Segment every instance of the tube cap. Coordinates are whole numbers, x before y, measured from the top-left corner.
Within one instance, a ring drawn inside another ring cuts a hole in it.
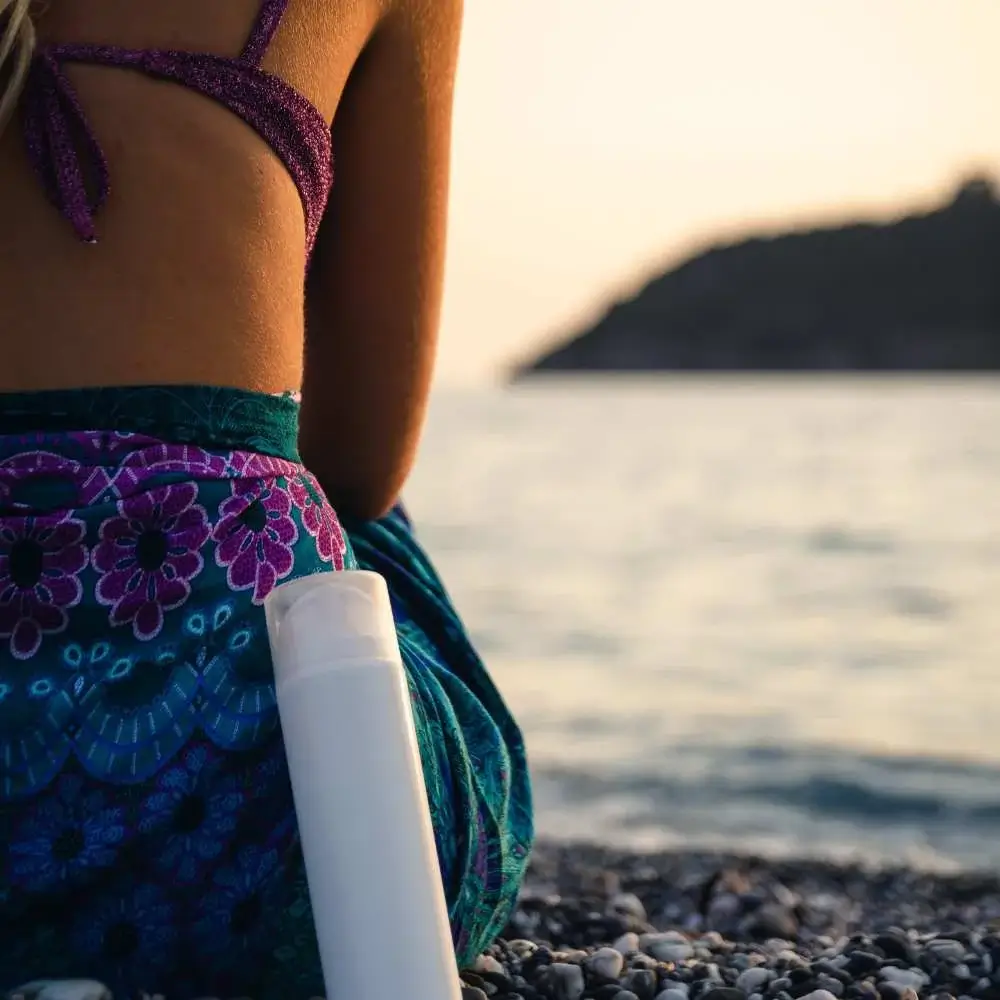
[[[339,664],[367,659],[381,661],[400,658],[396,630],[385,580],[375,572],[350,570],[315,574],[277,586],[265,599],[265,613],[277,683],[281,685],[302,675],[335,670]]]

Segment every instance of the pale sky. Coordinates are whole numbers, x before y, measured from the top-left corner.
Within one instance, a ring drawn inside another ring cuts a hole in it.
[[[589,316],[604,302],[715,235],[854,214],[881,214],[936,199],[970,168],[1000,169],[1000,0],[466,0],[465,28],[456,101],[449,259],[438,384],[481,382]]]

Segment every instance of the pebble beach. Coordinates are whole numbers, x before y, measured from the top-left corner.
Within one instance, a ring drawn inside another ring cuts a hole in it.
[[[739,1000],[967,1000],[1000,1000],[1000,876],[986,873],[937,874],[908,868],[884,869],[855,864],[766,859],[711,853],[633,854],[592,846],[543,844],[538,847],[519,906],[502,938],[463,976],[465,1000]]]
[[[1000,1000],[1000,876],[986,872],[937,873],[904,867],[892,869],[812,860],[769,859],[709,852],[633,853],[594,846],[542,843],[537,847],[519,904],[502,936],[462,976],[462,1000],[838,1000]],[[47,981],[28,984],[6,995],[12,1000],[110,1000],[111,994],[96,981]],[[171,1000],[168,991],[135,1000]],[[406,983],[401,983],[393,1000],[407,1000]]]

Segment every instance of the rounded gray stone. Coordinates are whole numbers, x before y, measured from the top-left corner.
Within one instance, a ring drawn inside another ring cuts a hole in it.
[[[909,987],[918,991],[929,981],[925,974],[918,970],[904,969],[893,966],[883,966],[879,971],[879,976],[884,980],[903,988]]]
[[[104,983],[88,979],[74,979],[54,980],[34,980],[11,990],[10,993],[21,996],[28,1000],[112,1000],[112,993]]]
[[[619,937],[612,943],[612,947],[623,955],[639,951],[639,936],[633,932],[627,932]]]
[[[745,993],[750,994],[761,991],[766,984],[771,980],[772,974],[770,970],[760,967],[751,967],[742,972],[736,979],[736,986],[744,991]]]
[[[621,952],[612,947],[602,947],[587,957],[584,961],[584,966],[596,976],[609,980],[617,980],[620,976],[624,967],[624,958]]]
[[[607,908],[608,912],[630,917],[644,923],[647,919],[647,913],[644,904],[634,893],[618,893],[609,900]]]
[[[554,963],[548,967],[546,976],[548,988],[554,1000],[580,1000],[585,990],[585,979],[583,971],[579,965],[564,963]]]
[[[936,938],[928,942],[926,947],[938,957],[951,962],[961,962],[965,957],[966,950],[964,945],[957,940],[946,938]]]
[[[685,936],[675,931],[665,931],[667,932],[651,933],[642,935],[639,940],[640,950],[659,961],[679,963],[691,958],[694,954],[694,948]]]

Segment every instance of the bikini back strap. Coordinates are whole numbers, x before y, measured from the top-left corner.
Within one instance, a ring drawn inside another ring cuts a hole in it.
[[[262,5],[247,41],[239,57],[240,62],[255,67],[259,66],[279,26],[288,4],[288,0],[262,0]]]

